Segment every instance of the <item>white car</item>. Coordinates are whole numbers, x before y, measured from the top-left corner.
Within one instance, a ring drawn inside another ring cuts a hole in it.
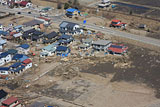
[[[48,17],[48,14],[44,12],[42,12],[41,11],[40,16],[43,16]]]

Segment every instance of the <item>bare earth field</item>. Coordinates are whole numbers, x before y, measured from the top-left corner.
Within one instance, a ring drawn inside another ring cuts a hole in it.
[[[155,1],[151,0],[119,0],[122,1],[129,2],[139,4],[151,6],[156,7],[160,7],[160,0],[153,0]]]

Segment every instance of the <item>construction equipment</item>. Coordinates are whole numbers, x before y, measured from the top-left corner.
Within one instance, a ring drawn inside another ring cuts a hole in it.
[[[113,20],[112,21],[110,25],[110,27],[114,27],[121,28],[121,27],[125,28],[126,27],[126,23],[121,22],[120,20],[115,19]]]

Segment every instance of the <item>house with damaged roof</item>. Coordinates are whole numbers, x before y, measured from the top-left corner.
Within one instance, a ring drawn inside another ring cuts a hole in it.
[[[74,23],[66,21],[64,21],[59,25],[60,29],[59,30],[61,34],[68,35],[76,35],[84,33],[82,32],[84,31],[80,28],[79,24]]]

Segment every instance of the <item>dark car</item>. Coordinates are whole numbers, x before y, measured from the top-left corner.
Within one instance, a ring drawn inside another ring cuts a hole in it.
[[[21,12],[17,12],[17,14],[21,14]]]
[[[28,14],[31,14],[31,12],[28,12]]]

